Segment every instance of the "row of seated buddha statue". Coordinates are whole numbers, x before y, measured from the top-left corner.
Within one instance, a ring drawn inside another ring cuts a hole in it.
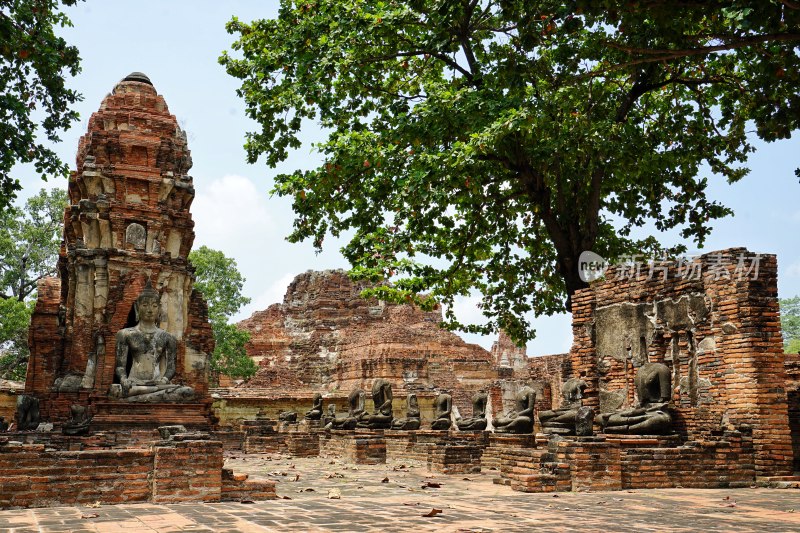
[[[634,379],[634,383],[638,404],[633,407],[600,414],[596,416],[593,409],[582,406],[583,393],[587,386],[585,382],[576,378],[568,379],[562,387],[563,402],[560,408],[539,413],[540,422],[544,432],[553,434],[586,436],[592,434],[593,424],[599,425],[605,434],[652,435],[668,434],[672,429],[672,418],[668,406],[672,391],[671,372],[666,365],[659,363],[646,363],[639,368]]]
[[[596,415],[593,408],[581,406],[587,384],[582,380],[573,377],[564,383],[561,390],[563,400],[559,408],[540,412],[538,415],[543,431],[551,434],[584,436],[593,434],[593,425],[599,425],[605,433],[650,435],[668,433],[672,427],[672,418],[667,408],[671,393],[671,373],[665,365],[658,363],[647,363],[638,370],[634,381],[639,401],[635,407]],[[315,394],[312,407],[305,415],[305,420],[320,420],[326,429],[352,430],[357,428],[374,429],[419,430],[422,425],[418,401],[415,394],[408,394],[406,417],[394,419],[392,412],[392,385],[384,379],[376,379],[372,386],[373,412],[366,410],[366,392],[358,387],[348,395],[348,414],[337,418],[334,405],[330,404],[325,416],[322,394]],[[441,392],[434,401],[434,418],[430,425],[430,430],[447,431],[455,426],[461,431],[485,431],[490,424],[487,417],[488,393],[479,390],[472,398],[472,417],[454,417],[452,395]],[[530,386],[524,386],[515,393],[513,408],[492,420],[495,433],[530,434],[534,430],[536,393]],[[289,414],[295,413],[281,413],[281,420],[287,420]]]
[[[493,425],[496,432],[521,434],[533,432],[534,422],[534,413],[536,394],[530,387],[524,386],[515,394],[515,403],[512,409],[493,421]],[[473,412],[471,418],[455,417],[455,426],[462,431],[483,431],[489,426],[486,411],[488,403],[488,394],[484,391],[479,391],[472,398],[472,404]],[[438,395],[434,403],[434,419],[431,424],[431,430],[447,431],[453,426],[452,399],[451,394],[443,393]]]

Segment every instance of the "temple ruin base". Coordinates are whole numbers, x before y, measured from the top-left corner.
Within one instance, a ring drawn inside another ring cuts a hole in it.
[[[0,443],[0,468],[5,474],[0,480],[0,508],[19,508],[67,505],[109,504],[143,502],[166,503],[269,499],[276,498],[274,481],[249,481],[246,475],[237,475],[223,468],[223,443],[215,440],[191,440],[188,434],[184,434],[187,440],[163,441],[138,447],[74,450],[53,448],[60,440],[55,438],[46,444],[28,444],[11,440],[5,435]],[[59,442],[73,447],[82,443],[82,438],[70,438]],[[84,438],[87,447],[99,444],[95,436]]]

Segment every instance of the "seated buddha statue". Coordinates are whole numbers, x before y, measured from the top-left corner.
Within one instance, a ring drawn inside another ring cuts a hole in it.
[[[372,396],[374,408],[374,412],[364,417],[358,424],[359,427],[364,427],[372,429],[386,429],[390,428],[393,420],[392,405],[393,395],[391,385],[389,382],[383,379],[377,379],[373,381],[372,390]]]
[[[666,365],[659,363],[646,363],[637,371],[634,382],[638,399],[638,405],[632,409],[600,414],[595,421],[602,426],[604,433],[649,435],[665,434],[672,429],[672,417],[668,409],[668,404],[672,394],[671,373]]]
[[[366,395],[363,389],[357,388],[352,391],[348,397],[349,410],[347,416],[342,418],[334,418],[326,425],[326,429],[335,429],[350,430],[355,429],[359,422],[363,420],[369,414],[365,411]]]
[[[408,394],[407,401],[407,409],[405,418],[394,419],[392,423],[392,429],[399,430],[418,430],[421,424],[420,411],[416,394]]]
[[[306,412],[304,418],[307,420],[319,420],[322,418],[323,410],[323,399],[321,393],[315,393],[313,399],[312,408]]]
[[[176,371],[177,340],[174,336],[156,325],[160,314],[160,298],[158,292],[153,289],[149,281],[133,305],[138,325],[120,330],[116,336],[115,374],[120,383],[112,385],[110,395],[131,402],[173,402],[191,399],[194,395],[193,388],[171,383]]]
[[[488,400],[488,394],[484,391],[478,391],[472,398],[472,417],[468,418],[457,418],[456,423],[459,430],[466,431],[480,431],[485,430],[487,426],[486,411]]]
[[[543,411],[538,414],[544,432],[565,435],[575,435],[575,431],[576,417],[582,404],[583,393],[587,386],[585,382],[577,378],[570,378],[561,387],[562,399],[561,405],[558,409]]]
[[[496,432],[503,433],[526,434],[533,432],[534,420],[534,411],[536,395],[534,390],[527,386],[523,386],[515,396],[515,408],[493,422]]]
[[[446,393],[440,393],[436,398],[434,404],[434,412],[435,418],[431,423],[431,430],[449,430],[452,425],[451,414],[452,416],[452,397]]]

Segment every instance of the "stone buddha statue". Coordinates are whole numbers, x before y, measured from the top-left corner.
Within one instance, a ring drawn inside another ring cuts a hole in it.
[[[372,390],[372,396],[374,408],[374,412],[363,419],[357,426],[373,429],[386,429],[390,428],[393,420],[392,405],[393,396],[391,383],[383,379],[377,379],[373,381]]]
[[[459,430],[466,431],[480,431],[485,430],[487,426],[486,411],[488,400],[488,394],[484,391],[478,391],[472,398],[472,403],[473,415],[469,418],[460,418],[456,420],[456,424]]]
[[[534,411],[536,395],[534,390],[527,386],[523,386],[515,395],[515,408],[493,422],[497,432],[502,433],[528,434],[533,432],[534,422]]]
[[[359,422],[366,418],[368,414],[365,410],[365,406],[366,394],[363,389],[357,388],[352,391],[348,397],[349,410],[347,416],[342,418],[333,418],[326,427],[328,429],[335,429],[350,430],[355,429]]]
[[[75,436],[88,434],[91,421],[88,410],[86,406],[76,404],[71,406],[70,411],[70,418],[62,427],[62,432],[64,435]]]
[[[323,399],[321,393],[314,393],[312,408],[306,412],[304,418],[307,420],[319,420],[322,418],[323,410]]]
[[[421,424],[420,411],[416,394],[408,394],[407,401],[407,405],[406,418],[394,419],[392,423],[392,429],[399,430],[418,430]]]
[[[431,430],[449,430],[452,424],[451,420],[452,406],[452,397],[446,393],[441,393],[435,398],[434,407],[435,418],[431,423]]]
[[[570,378],[561,387],[562,400],[561,405],[558,409],[543,411],[538,414],[544,432],[565,435],[575,435],[575,430],[576,418],[578,411],[582,405],[582,398],[587,385],[583,380],[576,378]]]
[[[663,434],[669,432],[672,426],[672,417],[668,410],[668,404],[672,396],[671,373],[666,365],[659,363],[646,363],[637,371],[634,381],[639,404],[631,409],[597,415],[596,422],[602,426],[605,433],[648,435]]]
[[[119,331],[116,336],[116,350],[115,373],[120,382],[111,386],[110,396],[133,402],[172,402],[188,400],[194,397],[194,390],[189,387],[170,383],[175,373],[177,345],[176,337],[156,326],[160,313],[160,298],[158,292],[153,289],[148,279],[147,285],[134,303],[134,310],[138,322],[136,326]]]

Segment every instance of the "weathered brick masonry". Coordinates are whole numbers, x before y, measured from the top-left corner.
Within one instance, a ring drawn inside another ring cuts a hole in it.
[[[793,454],[790,435],[784,362],[777,296],[777,263],[774,255],[755,255],[741,247],[702,255],[687,266],[672,262],[656,263],[653,277],[646,266],[638,273],[622,273],[622,266],[607,273],[606,281],[598,281],[575,294],[572,307],[574,344],[571,353],[572,373],[588,383],[584,404],[594,406],[603,412],[634,404],[633,378],[638,367],[648,361],[664,363],[672,370],[674,391],[672,403],[676,429],[682,440],[702,442],[718,439],[733,432],[752,433],[753,460],[742,456],[740,466],[745,469],[754,462],[756,475],[764,477],[791,475]],[[680,461],[692,454],[681,452],[667,460]],[[693,268],[699,275],[687,277],[685,268]]]
[[[0,444],[0,469],[4,474],[0,478],[0,508],[93,504],[97,502],[110,504],[152,501],[163,503],[190,502],[212,502],[241,499],[276,499],[274,481],[249,481],[246,476],[238,475],[223,470],[222,442],[210,440],[190,440],[174,442],[161,442],[137,448],[99,449],[75,451],[60,451],[52,448],[53,442],[47,444],[10,444],[6,437]]]
[[[211,424],[206,369],[207,359],[214,346],[206,305],[199,293],[192,289],[192,270],[187,260],[194,238],[193,223],[189,209],[194,197],[193,179],[187,174],[192,165],[185,134],[147,77],[136,72],[118,83],[89,120],[88,131],[80,140],[76,162],[77,168],[68,181],[69,204],[64,216],[64,241],[58,263],[59,277],[42,279],[30,330],[31,355],[24,392],[40,399],[41,418],[58,424],[68,418],[71,404],[87,405],[97,427],[156,426],[175,422],[197,427]],[[161,296],[161,327],[178,339],[176,371],[171,383],[190,385],[196,393],[194,406],[162,404],[143,410],[126,405],[124,414],[108,396],[110,386],[118,380],[115,374],[115,336],[119,330],[134,325],[133,304],[148,280]]]

